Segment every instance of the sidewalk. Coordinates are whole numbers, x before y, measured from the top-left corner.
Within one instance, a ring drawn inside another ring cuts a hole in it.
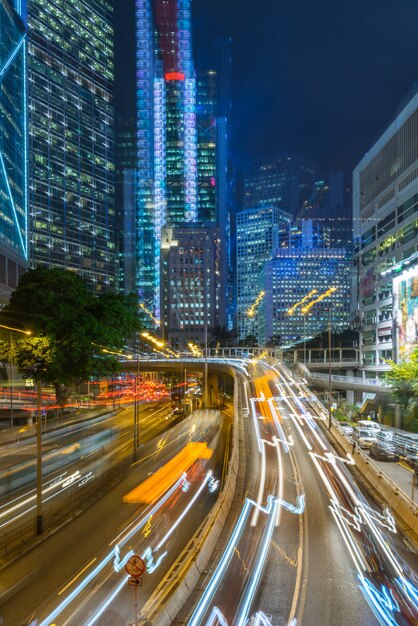
[[[401,461],[399,462],[378,461],[372,458],[373,463],[379,467],[403,492],[415,502],[418,502],[418,486],[414,486],[414,471],[407,464]]]

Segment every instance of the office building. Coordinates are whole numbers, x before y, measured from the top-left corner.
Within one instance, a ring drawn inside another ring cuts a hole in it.
[[[353,240],[353,222],[351,188],[343,171],[330,171],[324,176],[316,180],[312,187],[311,193],[301,207],[298,215],[298,219],[310,219],[320,223],[325,245],[332,247],[340,247],[351,248]]]
[[[388,368],[387,359],[397,360],[406,356],[418,342],[418,137],[418,93],[414,93],[385,131],[363,158],[353,172],[353,214],[357,245],[356,256],[358,272],[357,299],[360,328],[360,348],[362,361],[367,377],[378,377]]]
[[[120,118],[116,125],[116,139],[115,143],[116,161],[116,177],[115,200],[117,231],[116,236],[117,262],[117,288],[119,292],[127,294],[136,292],[136,170],[137,157],[136,136],[136,118]]]
[[[31,213],[31,264],[71,269],[81,275],[95,293],[115,288],[115,256],[116,252],[114,190],[115,181],[113,85],[113,27],[112,2],[108,0],[53,1],[31,0],[28,6],[28,53],[29,137],[30,169],[29,202]]]
[[[279,239],[279,230],[287,230],[292,218],[290,214],[285,212],[274,206],[244,209],[236,214],[237,240],[236,245],[237,289],[237,324],[238,336],[241,341],[250,336],[258,337],[258,328],[257,309],[260,296],[259,274],[267,260],[271,257],[273,250],[277,250]]]
[[[161,250],[161,308],[163,324],[163,335],[173,349],[186,350],[189,342],[204,347],[212,329],[216,326],[225,326],[225,317],[226,305],[220,280],[222,249],[219,227],[209,224],[201,226],[197,224],[187,223],[175,227],[166,226],[162,229]]]
[[[139,299],[159,317],[160,269],[160,253],[161,229],[166,224],[175,225],[189,221],[196,222],[198,206],[197,177],[196,80],[192,53],[190,0],[168,0],[164,2],[153,2],[149,0],[136,0],[137,58],[137,144],[138,166],[137,223],[137,287]]]
[[[276,206],[296,217],[304,203],[311,195],[313,185],[316,178],[316,166],[307,160],[295,155],[282,154],[275,157],[249,162],[244,166],[244,208],[260,206]]]
[[[1,26],[0,47],[0,306],[5,304],[18,283],[19,278],[28,266],[28,211],[27,188],[27,113],[26,68],[27,41],[23,10],[21,1],[12,3],[8,0],[0,0],[0,22]]]
[[[271,258],[262,267],[259,278],[259,289],[265,293],[260,303],[258,314],[258,341],[261,346],[274,340],[282,346],[289,346],[326,330],[329,322],[333,331],[341,331],[347,326],[350,312],[350,295],[351,259],[346,249],[324,247],[312,220],[303,220],[299,233],[290,237],[290,245],[278,247]]]

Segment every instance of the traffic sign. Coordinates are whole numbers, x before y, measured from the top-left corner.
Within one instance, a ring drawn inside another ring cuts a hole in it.
[[[126,563],[125,568],[128,574],[135,578],[140,578],[145,571],[145,564],[141,557],[137,555],[132,555]]]
[[[128,585],[130,585],[136,587],[142,586],[142,580],[143,579],[139,578],[132,577],[128,579]]]

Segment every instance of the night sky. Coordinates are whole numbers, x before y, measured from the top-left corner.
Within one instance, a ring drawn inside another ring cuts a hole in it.
[[[383,131],[418,78],[418,0],[277,0],[193,0],[194,48],[208,48],[217,35],[231,34],[233,45],[233,79],[232,148],[237,163],[285,151],[299,154],[317,163],[322,170],[335,169],[351,170]],[[116,39],[117,109],[120,114],[133,114],[135,105],[134,0],[115,0]]]

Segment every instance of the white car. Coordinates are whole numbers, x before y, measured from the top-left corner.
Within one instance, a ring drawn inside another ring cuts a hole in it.
[[[345,434],[350,436],[353,432],[353,428],[348,422],[342,421],[343,422],[339,422],[339,425]]]
[[[370,431],[375,435],[381,431],[381,426],[377,423],[370,420],[359,420],[357,424],[358,428],[371,430]]]

